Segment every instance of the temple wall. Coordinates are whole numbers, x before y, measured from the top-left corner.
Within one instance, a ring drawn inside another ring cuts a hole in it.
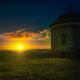
[[[67,32],[68,36],[68,48],[74,48],[74,27],[73,26],[69,26],[67,31],[69,32]]]
[[[51,33],[51,51],[54,51],[54,46],[55,48],[54,43],[54,30],[52,30]]]
[[[75,46],[76,50],[77,56],[80,57],[80,26],[76,26],[75,29],[75,38],[76,48]]]
[[[57,50],[58,48],[58,29],[54,29],[54,40],[55,40],[54,44],[55,48],[53,49]]]
[[[58,29],[53,29],[51,32],[51,50],[53,51],[57,50],[58,44],[58,31],[57,33]]]
[[[76,47],[80,49],[80,27],[78,25],[76,28]]]
[[[61,24],[53,26],[51,29],[52,30],[51,33],[51,50],[53,53],[55,55],[60,57],[61,56],[61,52],[65,52],[64,55],[65,53],[65,57],[74,57],[78,54],[76,54],[76,49],[78,49],[78,47],[80,51],[80,28],[80,27],[74,27],[77,25],[71,25],[75,23],[69,24],[65,23],[67,24],[59,25]],[[64,34],[65,34],[66,38],[65,36],[66,40],[66,45],[65,46],[63,45],[62,47],[61,39],[61,35]]]

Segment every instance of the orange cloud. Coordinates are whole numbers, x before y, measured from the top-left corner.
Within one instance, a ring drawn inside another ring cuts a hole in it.
[[[21,29],[19,30],[14,32],[8,33],[4,33],[0,34],[0,37],[4,39],[10,39],[8,40],[15,39],[26,39],[29,40],[27,39],[33,40],[37,39],[38,40],[49,39],[50,38],[49,34],[50,34],[49,30],[47,30],[39,31],[38,33],[26,32],[25,29]]]

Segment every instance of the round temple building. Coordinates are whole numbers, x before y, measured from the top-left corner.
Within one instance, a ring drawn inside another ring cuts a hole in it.
[[[69,6],[69,12],[63,14],[55,21],[49,26],[51,30],[51,53],[56,57],[80,57],[80,14],[76,12],[74,12],[73,13],[72,8],[73,7]]]

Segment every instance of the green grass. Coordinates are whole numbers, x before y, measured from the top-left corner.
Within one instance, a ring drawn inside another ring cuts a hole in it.
[[[47,51],[48,53],[48,50],[46,51],[28,51],[21,53],[9,51],[7,52],[3,52],[5,51],[0,52],[0,80],[80,80],[80,60],[78,59],[70,59],[56,58],[52,58],[48,56],[45,57],[44,55],[45,55]]]

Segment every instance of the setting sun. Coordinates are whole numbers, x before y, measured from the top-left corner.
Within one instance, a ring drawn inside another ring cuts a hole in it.
[[[18,50],[23,50],[23,47],[25,46],[17,46],[18,48]]]
[[[29,48],[29,45],[28,44],[21,41],[16,41],[8,45],[4,46],[3,45],[4,49],[6,48],[8,50],[12,50],[21,51],[25,50]]]

